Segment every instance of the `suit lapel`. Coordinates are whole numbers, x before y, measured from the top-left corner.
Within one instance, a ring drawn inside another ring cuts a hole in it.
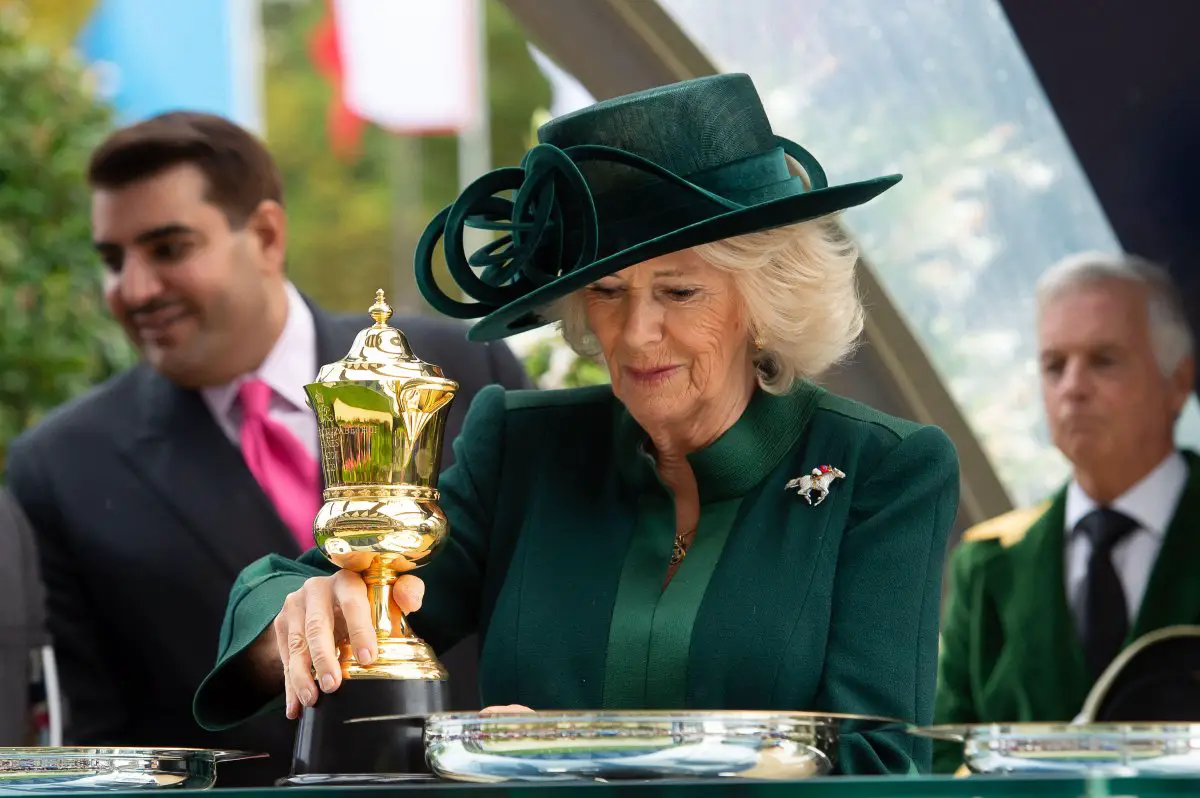
[[[1067,600],[1065,584],[1064,553],[1065,491],[1060,491],[1045,514],[1033,524],[1023,539],[1012,548],[1012,588],[1007,608],[1002,602],[997,610],[1009,619],[1006,625],[1006,640],[1022,662],[1022,688],[1029,696],[1030,706],[1038,709],[1039,719],[1068,718],[1077,711],[1090,685],[1083,649]]]
[[[238,449],[226,437],[197,392],[177,387],[145,365],[140,367],[137,413],[140,418],[137,434],[120,445],[121,452],[138,474],[170,507],[182,524],[213,557],[234,574],[269,551],[289,557],[299,556],[300,548],[245,464]],[[344,357],[355,335],[306,298],[312,313],[316,337],[318,367]]]
[[[1130,632],[1129,642],[1150,631],[1169,625],[1197,623],[1200,619],[1200,581],[1195,577],[1196,565],[1200,560],[1200,458],[1194,452],[1184,451],[1189,471],[1189,477],[1165,537],[1151,574],[1138,616]]]
[[[120,447],[123,455],[147,484],[171,507],[183,526],[217,561],[234,574],[269,551],[292,557],[299,555],[298,545],[251,474],[238,451],[212,417],[198,392],[179,388],[144,365],[138,400],[142,421],[137,434]]]

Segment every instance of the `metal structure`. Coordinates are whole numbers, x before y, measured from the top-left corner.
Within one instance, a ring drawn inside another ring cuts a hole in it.
[[[1194,32],[1200,23],[1200,5],[1169,0],[1147,0],[1095,3],[1090,0],[998,0],[1123,248],[1160,262],[1170,269],[1179,286],[1195,332],[1200,331],[1200,272],[1193,266],[1200,255],[1200,231],[1195,222],[1200,206],[1200,194],[1193,189],[1200,180],[1200,152],[1195,143],[1200,132],[1200,105],[1191,101],[1200,96],[1200,48],[1196,47]]]

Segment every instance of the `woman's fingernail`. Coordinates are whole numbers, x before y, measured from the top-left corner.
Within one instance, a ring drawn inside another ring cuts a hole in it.
[[[299,696],[301,703],[305,706],[311,706],[313,702],[313,695],[311,691],[307,689],[304,689],[299,692]]]
[[[324,692],[329,693],[335,689],[335,681],[333,675],[327,673],[321,677],[321,687]]]
[[[356,653],[356,657],[360,665],[370,665],[374,658],[369,649],[365,647],[361,647]]]

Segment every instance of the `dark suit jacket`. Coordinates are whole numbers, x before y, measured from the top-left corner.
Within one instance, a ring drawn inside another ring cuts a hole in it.
[[[211,734],[200,729],[191,715],[192,696],[215,660],[219,630],[230,589],[241,569],[266,554],[300,555],[296,542],[197,392],[180,389],[143,363],[53,413],[11,445],[6,479],[37,530],[48,591],[50,622],[69,705],[68,732],[70,743],[238,748],[268,752],[271,761],[229,764],[220,773],[221,785],[266,783],[289,772],[294,727],[281,716],[265,718],[231,734]],[[421,360],[438,365],[461,385],[448,418],[442,466],[452,458],[452,446],[474,394],[487,384],[526,385],[525,373],[505,345],[468,343],[463,325],[440,319],[393,319]],[[372,323],[365,316],[333,317],[313,307],[319,364],[343,358],[358,332]],[[475,664],[469,657],[450,662],[459,702],[477,702]]]
[[[0,551],[5,552],[0,558],[0,746],[23,746],[29,743],[27,732],[30,718],[31,652],[49,643],[46,626],[44,586],[40,576],[34,538],[29,522],[14,499],[6,491],[0,490]]]
[[[1061,489],[1031,522],[1020,523],[1021,513],[1011,514],[1019,525],[1013,530],[1002,515],[983,532],[968,531],[950,558],[946,609],[943,615],[935,723],[943,724],[1031,722],[1069,722],[1080,712],[1093,683],[1066,597],[1064,569],[1065,489]],[[1174,625],[1200,623],[1200,580],[1196,577],[1200,553],[1200,457],[1185,451],[1190,474],[1152,570],[1142,603],[1125,645],[1155,629]],[[961,745],[941,742],[935,746],[934,770],[951,773],[962,764]]]

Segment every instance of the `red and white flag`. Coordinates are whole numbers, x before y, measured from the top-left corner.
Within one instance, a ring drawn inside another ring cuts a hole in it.
[[[474,123],[480,101],[477,95],[479,62],[476,4],[468,0],[328,0],[327,15],[314,34],[312,55],[317,66],[334,84],[334,101],[330,113],[330,140],[338,151],[352,153],[357,147],[363,124],[370,123],[396,133],[411,135],[455,134]]]

